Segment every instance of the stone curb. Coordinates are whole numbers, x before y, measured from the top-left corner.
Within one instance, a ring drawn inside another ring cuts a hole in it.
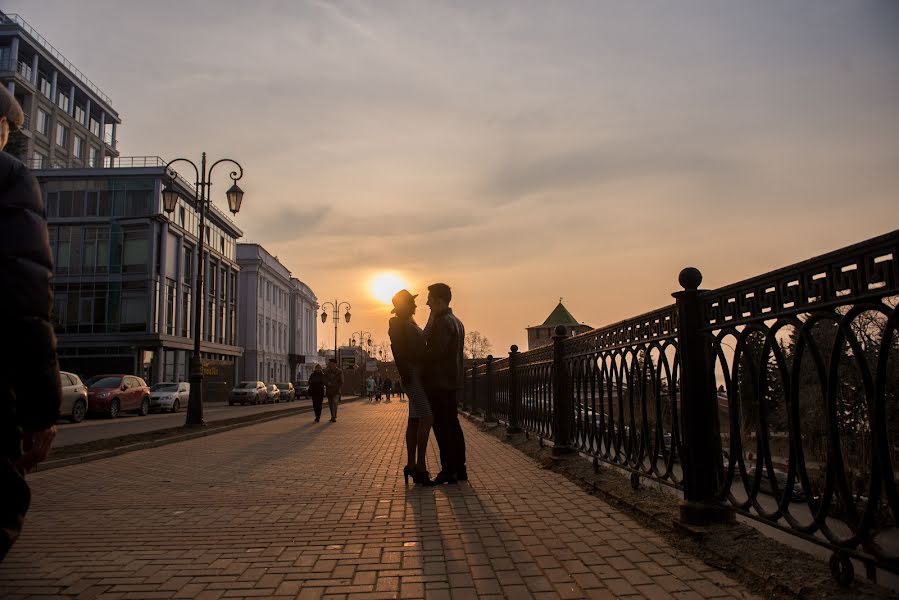
[[[263,423],[281,418],[313,411],[312,406],[304,406],[271,413],[260,413],[266,416],[258,418],[249,418],[243,421],[226,425],[212,426],[186,434],[167,437],[160,439],[130,444],[106,450],[40,463],[31,473],[49,470],[108,458],[136,451],[148,449],[185,441],[216,434],[247,426]],[[341,404],[356,401],[359,397],[355,396],[341,401]]]

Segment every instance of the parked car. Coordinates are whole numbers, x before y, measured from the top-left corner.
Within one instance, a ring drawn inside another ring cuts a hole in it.
[[[88,412],[105,414],[111,418],[116,418],[123,412],[135,412],[143,417],[149,413],[150,401],[150,391],[145,381],[140,377],[129,375],[112,374],[110,375],[99,375],[88,380]]]
[[[265,384],[260,381],[243,381],[236,385],[229,394],[229,405],[239,404],[243,405],[248,404],[259,404],[267,401],[267,389]]]
[[[302,397],[306,398],[310,398],[309,391],[309,387],[308,380],[300,380],[295,386],[295,398],[299,398]]]
[[[88,403],[88,396],[87,387],[76,374],[60,371],[60,380],[62,391],[62,399],[60,411],[60,415],[73,423],[78,423],[82,421],[87,413]]]
[[[269,384],[266,386],[267,390],[267,402],[275,403],[280,402],[281,397],[281,393],[279,388],[277,384]]]
[[[186,406],[189,400],[190,384],[186,382],[161,382],[153,385],[150,389],[150,409],[162,411],[178,412],[181,406]]]
[[[296,394],[295,389],[292,383],[289,382],[285,383],[279,383],[275,384],[280,391],[280,397],[281,401],[287,402],[291,402],[295,400]]]

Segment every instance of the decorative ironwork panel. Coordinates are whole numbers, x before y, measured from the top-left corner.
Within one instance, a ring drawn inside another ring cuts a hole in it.
[[[676,306],[672,304],[663,308],[607,326],[589,331],[566,340],[565,349],[566,356],[586,355],[601,350],[608,350],[627,347],[646,342],[669,339],[673,338],[677,332],[677,315]]]

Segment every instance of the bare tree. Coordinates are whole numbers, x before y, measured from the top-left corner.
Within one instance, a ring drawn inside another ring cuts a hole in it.
[[[490,353],[492,346],[490,341],[478,331],[470,331],[465,334],[464,345],[464,353],[467,359],[480,359],[484,358]]]

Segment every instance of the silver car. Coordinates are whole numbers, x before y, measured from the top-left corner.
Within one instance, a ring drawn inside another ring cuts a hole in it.
[[[150,389],[150,409],[163,411],[178,412],[181,406],[186,406],[189,400],[190,384],[186,382],[163,382],[153,385]]]
[[[87,412],[87,387],[76,374],[60,371],[60,380],[62,391],[62,400],[60,409],[60,413],[63,418],[67,418],[70,422],[77,423],[81,422],[84,418]]]

